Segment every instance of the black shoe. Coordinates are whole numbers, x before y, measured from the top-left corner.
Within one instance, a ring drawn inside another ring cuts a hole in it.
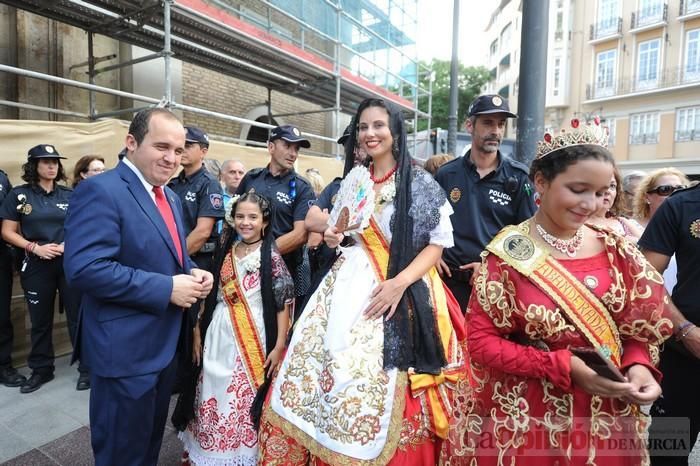
[[[31,376],[20,388],[20,392],[24,394],[33,392],[37,390],[44,384],[54,379],[54,373],[43,373],[33,372]]]
[[[0,370],[0,383],[8,387],[18,387],[22,385],[26,382],[26,377],[18,373],[16,369],[11,367],[7,367]]]
[[[90,389],[90,379],[89,374],[85,373],[80,373],[76,386],[76,390],[78,391],[82,391]]]

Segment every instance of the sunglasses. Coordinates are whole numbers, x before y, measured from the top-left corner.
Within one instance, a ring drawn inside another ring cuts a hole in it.
[[[648,190],[647,193],[649,194],[653,193],[663,197],[667,197],[668,196],[677,190],[683,189],[687,186],[684,185],[661,185],[653,189]]]

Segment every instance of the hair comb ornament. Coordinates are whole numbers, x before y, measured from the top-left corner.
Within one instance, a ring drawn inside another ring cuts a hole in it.
[[[571,119],[571,130],[567,131],[563,128],[559,134],[554,135],[548,132],[544,134],[543,140],[538,142],[535,157],[535,159],[539,159],[559,150],[568,147],[580,145],[598,145],[607,148],[608,138],[609,137],[608,128],[601,125],[600,117],[596,116],[591,123],[582,124],[578,119]]]

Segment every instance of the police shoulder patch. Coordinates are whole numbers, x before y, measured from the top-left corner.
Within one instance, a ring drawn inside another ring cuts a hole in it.
[[[223,195],[218,193],[214,193],[209,195],[209,199],[211,204],[213,208],[218,209],[223,209],[224,202],[223,197]]]

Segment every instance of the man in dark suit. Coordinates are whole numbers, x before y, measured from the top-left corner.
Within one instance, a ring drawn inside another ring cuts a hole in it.
[[[91,393],[90,404],[91,438],[96,465],[156,465],[176,371],[178,343],[188,339],[183,327],[183,311],[208,294],[213,284],[212,274],[194,267],[187,254],[180,202],[173,192],[164,187],[177,168],[185,143],[185,131],[178,119],[166,109],[149,109],[139,112],[133,119],[126,138],[127,156],[111,171],[83,182],[74,193],[65,224],[65,253],[64,266],[68,281],[83,293],[78,341],[86,350],[83,354],[91,370]]]

